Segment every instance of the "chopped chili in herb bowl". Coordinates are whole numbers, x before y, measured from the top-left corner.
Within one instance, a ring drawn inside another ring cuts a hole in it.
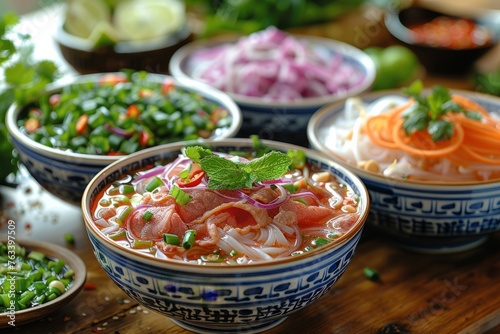
[[[59,82],[47,87],[46,93],[28,105],[22,106],[13,105],[8,111],[6,121],[9,134],[22,162],[34,178],[48,191],[67,202],[78,205],[85,186],[96,173],[109,164],[126,155],[151,147],[172,142],[187,142],[205,139],[218,140],[235,136],[242,125],[241,111],[228,95],[213,88],[190,80],[176,79],[166,75],[148,73],[140,71],[124,71],[124,72],[83,75]]]
[[[26,240],[16,242],[12,239],[4,240],[0,241],[0,328],[13,328],[13,326],[33,321],[45,317],[70,301],[82,290],[86,279],[86,268],[84,263],[76,254],[64,247],[42,241]]]

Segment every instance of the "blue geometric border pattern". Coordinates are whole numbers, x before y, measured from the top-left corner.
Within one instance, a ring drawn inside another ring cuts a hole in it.
[[[257,268],[243,272],[236,270],[232,273],[224,268],[212,270],[208,275],[204,269],[197,272],[183,272],[171,270],[166,263],[160,268],[127,258],[110,250],[89,233],[96,258],[107,273],[120,288],[140,303],[169,317],[188,322],[221,323],[241,323],[268,320],[290,314],[308,305],[328,292],[346,269],[353,255],[361,234],[360,230],[354,237],[332,254],[319,257],[312,261],[301,261],[297,264],[289,263],[273,266],[269,270]]]

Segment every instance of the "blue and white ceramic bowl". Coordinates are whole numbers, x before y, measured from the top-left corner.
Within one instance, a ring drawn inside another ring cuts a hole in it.
[[[227,92],[242,109],[245,134],[257,134],[262,138],[296,143],[300,145],[301,141],[293,139],[303,134],[303,139],[306,139],[307,123],[314,112],[324,105],[366,92],[370,89],[375,77],[376,71],[374,63],[368,55],[359,49],[346,43],[331,39],[313,36],[297,35],[298,39],[306,42],[320,54],[333,58],[341,56],[343,61],[359,71],[362,77],[361,81],[350,89],[332,94],[319,97],[304,98],[299,100],[289,102],[267,101],[258,97],[251,97]],[[194,55],[200,51],[211,49],[225,45],[230,45],[237,42],[242,36],[233,36],[231,37],[220,37],[192,42],[178,49],[171,58],[169,66],[170,74],[177,78],[192,78],[196,79],[194,73],[205,64],[197,60],[193,61]]]
[[[342,275],[348,266],[357,246],[369,208],[368,194],[365,187],[357,177],[345,168],[335,163],[320,153],[288,144],[268,141],[262,141],[273,149],[285,151],[290,148],[304,149],[309,162],[331,171],[353,189],[360,198],[360,215],[352,230],[340,237],[337,242],[298,256],[251,264],[230,266],[210,265],[200,265],[156,258],[121,246],[106,236],[94,225],[91,208],[100,191],[109,184],[135,169],[159,159],[177,156],[183,145],[179,142],[140,151],[112,164],[96,175],[86,188],[82,201],[82,211],[87,231],[97,259],[110,278],[126,293],[142,305],[168,317],[182,327],[197,333],[258,333],[278,325],[290,315],[315,302],[328,292]],[[227,139],[220,141],[207,141],[214,151],[226,151],[250,149],[254,146],[249,139]]]
[[[89,182],[101,169],[123,156],[109,156],[75,153],[49,147],[35,141],[22,132],[17,122],[25,116],[25,108],[14,104],[9,109],[6,116],[6,125],[13,144],[19,155],[20,160],[37,182],[52,194],[66,202],[76,205],[80,204],[81,197],[86,186]],[[172,80],[177,87],[196,93],[228,110],[232,119],[230,126],[225,128],[221,128],[212,135],[211,139],[218,140],[235,136],[238,132],[242,123],[242,116],[241,111],[235,102],[226,94],[206,85],[187,79],[176,79],[162,74],[150,74],[148,78],[154,81],[163,82],[168,78]],[[63,80],[48,87],[47,91],[53,93],[61,91],[64,86],[72,83],[91,82],[97,81],[104,73],[98,74],[79,75],[73,78]]]
[[[449,253],[467,250],[481,245],[487,238],[489,234],[500,231],[500,179],[484,182],[463,182],[459,183],[425,182],[388,178],[378,173],[371,172],[346,163],[343,158],[330,150],[328,146],[328,134],[334,126],[334,122],[344,109],[345,100],[324,107],[313,115],[308,126],[308,137],[313,148],[329,155],[332,159],[357,174],[368,189],[371,203],[368,223],[380,230],[398,245],[406,249],[423,253]],[[500,98],[470,91],[453,91],[469,97],[489,110],[496,111],[500,110]],[[390,90],[360,95],[363,101],[369,103],[387,95],[402,95],[401,90]]]

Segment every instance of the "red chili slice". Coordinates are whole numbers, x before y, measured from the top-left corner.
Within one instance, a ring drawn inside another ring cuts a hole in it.
[[[200,169],[193,172],[188,178],[184,179],[180,179],[176,182],[179,187],[192,187],[197,185],[200,184],[206,172]]]

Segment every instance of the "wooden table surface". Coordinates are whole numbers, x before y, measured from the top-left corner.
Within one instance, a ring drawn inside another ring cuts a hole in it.
[[[476,249],[456,254],[442,255],[424,255],[411,253],[398,249],[367,226],[352,261],[345,273],[330,292],[311,306],[290,316],[286,321],[265,333],[272,334],[319,333],[323,334],[334,333],[350,334],[367,333],[485,333],[492,334],[500,332],[500,233],[492,235],[488,241]],[[87,279],[88,287],[81,291],[75,299],[46,319],[26,324],[17,323],[15,328],[0,332],[31,333],[154,333],[185,334],[190,332],[177,326],[167,318],[142,308],[119,289],[101,268],[95,258],[85,231],[80,208],[60,201],[44,191],[26,174],[16,188],[0,187],[1,205],[0,236],[6,234],[7,219],[16,221],[16,237],[19,242],[29,237],[52,242],[70,248],[83,259],[87,267]],[[24,22],[39,45],[51,45],[50,35],[42,29],[34,29],[33,22],[48,25],[54,15],[51,11],[44,11],[41,16],[33,16]],[[452,88],[473,89],[468,77],[438,77],[427,74],[422,78],[427,85],[439,83]],[[362,276],[364,267],[373,267],[380,272],[381,280],[375,283]],[[45,48],[45,53],[39,53],[38,57],[48,56],[61,64],[66,70],[71,71],[61,60],[56,49]],[[64,237],[68,232],[76,238],[73,245],[66,244]]]

